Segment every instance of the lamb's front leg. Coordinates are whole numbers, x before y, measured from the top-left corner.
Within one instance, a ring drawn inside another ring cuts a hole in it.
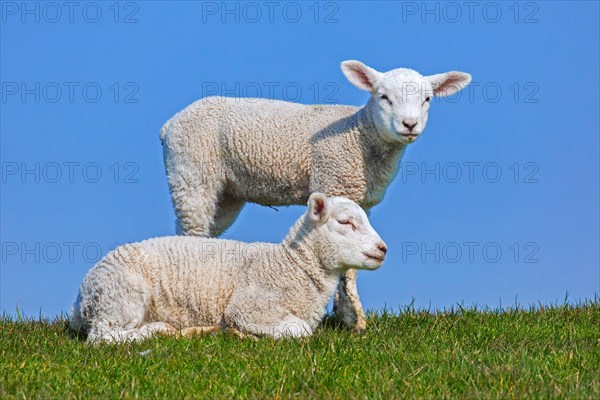
[[[305,321],[292,314],[289,310],[282,306],[281,301],[278,297],[271,294],[266,291],[254,290],[251,292],[243,291],[233,295],[231,302],[228,306],[225,313],[225,317],[229,326],[234,326],[242,332],[253,335],[260,336],[268,336],[277,339],[288,337],[301,337],[310,336],[313,331],[310,325]]]
[[[357,332],[363,331],[366,327],[366,320],[362,305],[357,291],[356,276],[356,269],[350,269],[341,277],[334,299],[334,303],[333,310],[336,318],[349,328]]]
[[[186,337],[198,336],[210,334],[217,332],[231,333],[232,334],[240,339],[245,339],[250,338],[256,340],[256,336],[249,335],[242,332],[237,329],[229,327],[225,328],[219,324],[214,326],[197,326],[185,328],[181,330],[181,336]]]
[[[264,322],[258,323],[249,323],[242,327],[243,330],[259,336],[269,336],[275,339],[288,338],[297,338],[306,337],[312,335],[312,330],[309,324],[303,320],[293,315],[288,315],[279,321],[274,321],[271,323]]]

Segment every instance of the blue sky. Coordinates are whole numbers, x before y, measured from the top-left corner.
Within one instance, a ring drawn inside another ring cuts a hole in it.
[[[449,307],[457,303],[495,306],[562,302],[567,292],[571,301],[593,298],[600,291],[599,228],[599,7],[597,2],[475,2],[471,9],[462,2],[443,3],[401,2],[298,2],[204,3],[158,2],[78,2],[70,9],[62,3],[1,2],[1,221],[0,308],[13,315],[18,306],[27,315],[54,314],[70,309],[83,276],[103,254],[118,244],[174,233],[174,215],[169,197],[158,134],[163,123],[183,107],[207,94],[259,96],[309,103],[364,104],[369,96],[347,82],[338,67],[341,60],[358,59],[381,71],[407,66],[428,75],[455,69],[473,74],[473,84],[459,96],[433,102],[425,134],[407,149],[399,175],[390,186],[383,202],[371,211],[371,222],[389,246],[388,260],[378,272],[359,272],[359,292],[366,308],[400,307],[413,301],[419,307]],[[249,241],[280,241],[304,207],[271,209],[249,204],[224,237]]]

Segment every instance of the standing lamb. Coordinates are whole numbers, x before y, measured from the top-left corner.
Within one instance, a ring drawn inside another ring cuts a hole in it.
[[[84,278],[71,318],[71,328],[87,333],[88,341],[121,341],[142,339],[158,332],[174,334],[181,328],[184,335],[221,329],[275,337],[291,336],[298,337],[312,334],[324,316],[328,302],[332,296],[342,275],[350,268],[374,270],[381,266],[387,250],[385,244],[371,226],[365,213],[355,202],[339,197],[327,198],[324,194],[314,193],[309,198],[307,211],[293,226],[281,244],[259,243],[244,243],[228,240],[178,236],[157,238],[119,247],[103,258]]]
[[[346,196],[367,210],[381,201],[388,186],[396,175],[406,145],[415,141],[425,127],[432,96],[448,96],[464,88],[472,80],[469,74],[454,71],[425,77],[413,70],[401,68],[381,73],[357,61],[346,61],[341,64],[341,69],[350,82],[359,88],[370,92],[372,96],[364,107],[333,105],[306,105],[266,99],[208,97],[197,101],[178,113],[163,126],[161,133],[168,181],[177,218],[178,233],[205,237],[218,236],[231,225],[246,202],[272,206],[303,204],[312,192],[322,192],[330,196]],[[334,313],[348,326],[356,330],[365,329],[366,322],[356,289],[356,271],[350,270],[342,280],[334,302]]]

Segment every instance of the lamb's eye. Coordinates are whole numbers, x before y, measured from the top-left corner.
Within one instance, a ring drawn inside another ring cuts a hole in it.
[[[391,106],[392,103],[388,96],[384,94],[380,96],[380,99],[387,101]]]
[[[431,98],[432,97],[427,96],[429,97],[426,97],[425,102],[430,102]]]
[[[356,229],[356,226],[351,222],[348,220],[338,220],[338,223],[342,225],[349,225],[351,226],[353,231],[357,230]]]

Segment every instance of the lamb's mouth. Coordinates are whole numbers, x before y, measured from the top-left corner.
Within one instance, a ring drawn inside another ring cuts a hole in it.
[[[369,259],[375,260],[375,261],[379,262],[383,262],[384,260],[384,258],[382,257],[373,256],[373,255],[363,252],[364,255]]]
[[[414,141],[418,136],[418,134],[408,133],[403,133],[400,135],[410,141]]]

